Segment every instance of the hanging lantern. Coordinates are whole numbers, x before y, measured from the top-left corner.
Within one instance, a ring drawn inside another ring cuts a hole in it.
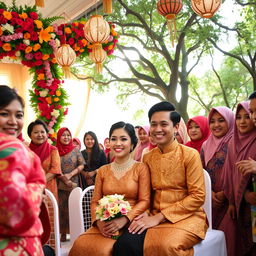
[[[191,0],[192,8],[195,13],[204,18],[211,18],[219,8],[221,4],[221,0]]]
[[[62,44],[58,49],[55,56],[56,58],[57,63],[62,66],[62,68],[65,78],[69,78],[70,76],[70,69],[69,69],[71,65],[75,62],[76,58],[76,54],[74,50],[73,50],[69,44]]]
[[[103,0],[103,7],[104,13],[111,14],[112,12],[112,0]]]
[[[102,45],[100,44],[99,43],[100,47],[96,46],[99,48],[97,49],[99,50],[90,52],[89,57],[96,65],[96,72],[98,73],[102,73],[103,66],[103,62],[104,62],[107,56],[106,51],[102,49]]]
[[[174,41],[176,38],[176,19],[175,21],[176,16],[180,11],[182,7],[182,1],[180,0],[159,0],[157,4],[157,9],[159,14],[160,14],[166,18],[168,28],[170,33],[172,44],[173,47],[174,45]]]
[[[35,0],[35,5],[38,7],[44,7],[44,0]]]

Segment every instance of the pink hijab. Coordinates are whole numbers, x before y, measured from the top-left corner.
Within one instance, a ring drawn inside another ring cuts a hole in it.
[[[192,141],[192,140],[186,143],[185,145],[191,147],[195,149],[200,153],[200,152],[203,142],[207,140],[210,135],[210,131],[208,123],[208,118],[207,118],[204,116],[197,116],[188,120],[187,125],[187,133],[188,133],[190,122],[193,121],[199,126],[202,134],[202,138],[200,140]]]
[[[244,176],[236,169],[235,163],[242,160],[246,160],[250,157],[256,161],[256,128],[249,132],[245,134],[241,134],[236,125],[234,129],[234,134],[232,138],[229,143],[227,159],[224,166],[225,178],[225,182],[224,191],[226,195],[229,199],[231,203],[235,203],[237,211],[239,214],[240,205],[246,188],[249,180],[252,176],[249,174]],[[249,115],[249,102],[245,101],[247,102],[242,102],[238,104],[236,112],[236,116],[241,108],[244,108]]]
[[[235,116],[231,109],[227,107],[214,107],[216,108],[212,108],[208,116],[208,121],[209,125],[210,123],[211,118],[215,111],[219,113],[225,120],[226,121],[228,126],[228,130],[226,134],[220,138],[215,137],[213,134],[210,134],[209,138],[203,143],[202,148],[204,150],[205,166],[207,166],[208,162],[211,160],[215,153],[219,151],[223,145],[227,143],[231,138],[233,134],[235,121]]]
[[[141,161],[141,158],[143,149],[149,146],[149,141],[144,143],[139,142],[138,146],[136,147],[135,160],[137,161]],[[140,127],[138,131],[138,132],[142,129],[146,132],[149,137],[149,131],[150,127],[148,126],[142,126],[144,127]]]

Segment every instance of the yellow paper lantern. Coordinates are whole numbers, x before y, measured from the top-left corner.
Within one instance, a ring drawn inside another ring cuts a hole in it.
[[[191,0],[192,8],[195,13],[204,18],[211,18],[219,8],[221,4],[221,0]]]
[[[100,44],[96,47],[98,47],[96,51],[93,51],[89,53],[89,57],[96,65],[96,71],[97,73],[101,73],[103,68],[103,63],[105,60],[107,56],[106,51],[103,50],[101,44]]]
[[[55,57],[58,64],[62,66],[62,68],[65,78],[69,78],[70,77],[70,73],[69,69],[71,65],[75,62],[76,58],[76,54],[74,50],[73,50],[69,44],[62,44],[58,49]]]
[[[104,13],[111,14],[112,12],[112,0],[103,0],[103,7]]]

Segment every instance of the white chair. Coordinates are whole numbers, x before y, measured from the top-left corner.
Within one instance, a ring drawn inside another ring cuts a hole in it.
[[[225,236],[223,232],[219,230],[213,230],[212,227],[212,197],[211,180],[209,175],[207,171],[204,170],[204,177],[206,190],[206,194],[205,201],[203,207],[207,216],[208,222],[209,227],[208,228],[205,239],[201,241],[201,242],[194,246],[194,256],[227,256],[226,245]]]
[[[54,229],[55,247],[55,255],[58,256],[68,256],[69,251],[71,247],[71,243],[70,242],[66,242],[63,244],[60,243],[60,239],[59,220],[59,210],[57,201],[55,197],[52,193],[52,192],[47,189],[45,189],[45,193],[47,197],[47,203],[50,216],[52,213],[53,215],[54,223]]]
[[[91,223],[90,204],[94,189],[94,186],[88,186],[83,192],[82,189],[78,187],[72,190],[72,191],[69,197],[69,210],[70,230],[70,240],[72,244],[78,236],[87,230],[91,225]]]

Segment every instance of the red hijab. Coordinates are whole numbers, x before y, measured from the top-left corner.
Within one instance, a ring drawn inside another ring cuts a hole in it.
[[[187,133],[188,132],[191,121],[194,121],[200,128],[202,134],[202,138],[199,140],[194,141],[192,140],[186,143],[185,145],[187,146],[196,149],[200,154],[200,152],[203,142],[207,140],[210,135],[210,131],[208,122],[208,118],[207,118],[204,116],[197,116],[188,120],[187,125]]]
[[[73,143],[72,137],[71,133],[69,129],[65,127],[61,128],[60,128],[57,134],[57,141],[56,146],[59,152],[60,156],[63,156],[69,153],[76,147]],[[60,139],[62,135],[65,131],[68,131],[69,132],[71,136],[71,140],[70,140],[69,144],[65,145],[60,142]]]
[[[57,148],[49,144],[47,140],[45,142],[39,145],[34,144],[31,140],[31,143],[30,141],[29,148],[38,155],[41,161],[42,164],[50,155],[53,150]]]

